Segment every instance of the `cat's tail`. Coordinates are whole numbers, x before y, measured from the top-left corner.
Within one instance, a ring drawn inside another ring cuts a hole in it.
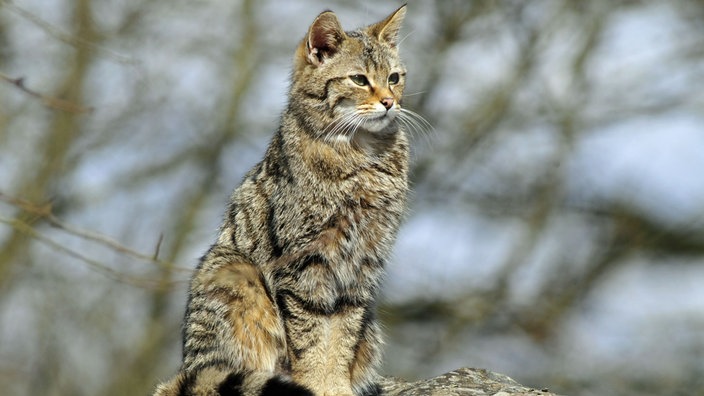
[[[296,383],[285,375],[263,372],[233,372],[228,369],[212,367],[192,373],[180,372],[172,379],[158,385],[153,396],[280,396],[314,396],[313,392],[303,386]]]

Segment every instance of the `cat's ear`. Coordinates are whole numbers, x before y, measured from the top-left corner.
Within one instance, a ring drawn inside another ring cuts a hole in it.
[[[310,27],[308,33],[306,41],[306,58],[308,62],[315,66],[319,66],[323,64],[325,60],[333,56],[339,50],[339,46],[346,37],[346,35],[340,23],[335,14],[331,11],[325,11],[318,16]]]
[[[370,33],[381,41],[388,43],[394,49],[398,44],[398,38],[400,29],[406,13],[406,5],[404,4],[385,19],[382,21],[370,26],[369,28]]]

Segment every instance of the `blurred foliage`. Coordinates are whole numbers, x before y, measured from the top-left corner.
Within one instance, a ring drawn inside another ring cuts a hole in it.
[[[292,50],[314,16],[327,7],[337,11],[345,26],[372,22],[389,12],[396,4],[305,1],[294,4],[252,0],[203,2],[160,0],[141,2],[73,0],[34,1],[0,0],[0,324],[0,377],[5,395],[142,395],[178,368],[181,318],[189,272],[212,239],[230,190],[262,153],[283,104]],[[403,48],[410,80],[404,105],[425,116],[434,128],[414,136],[413,197],[411,217],[439,210],[499,223],[511,230],[510,246],[482,284],[443,294],[409,291],[407,298],[390,299],[379,307],[388,334],[387,371],[395,375],[426,377],[449,368],[446,364],[511,366],[511,349],[472,349],[467,360],[457,361],[457,351],[482,343],[495,347],[519,339],[542,363],[516,362],[523,369],[507,374],[537,387],[552,384],[556,393],[597,395],[696,394],[704,391],[704,349],[701,337],[691,337],[674,369],[653,375],[634,359],[632,369],[571,370],[561,357],[567,323],[585,311],[589,297],[634,260],[700,266],[704,263],[703,205],[698,216],[668,217],[669,207],[650,208],[623,194],[598,194],[588,188],[571,164],[584,141],[610,127],[633,120],[676,113],[702,117],[704,72],[704,4],[697,1],[462,1],[410,2]],[[646,47],[632,38],[638,34],[637,22],[664,19],[662,41]],[[702,334],[704,320],[696,316],[684,319]],[[477,263],[462,263],[470,279]],[[622,34],[629,22],[636,33]],[[530,293],[518,293],[530,280]]]

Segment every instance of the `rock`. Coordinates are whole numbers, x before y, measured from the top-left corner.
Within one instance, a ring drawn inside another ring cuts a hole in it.
[[[413,382],[407,382],[403,380],[394,378],[385,378],[381,383],[385,396],[519,396],[558,396],[546,389],[536,390],[523,386],[507,376],[482,369],[466,368],[461,368],[430,379]]]

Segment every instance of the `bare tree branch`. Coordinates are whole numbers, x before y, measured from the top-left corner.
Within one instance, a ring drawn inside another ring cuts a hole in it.
[[[1,79],[13,85],[30,96],[40,99],[43,105],[49,108],[62,111],[79,114],[92,112],[94,108],[77,104],[70,101],[46,95],[25,86],[25,77],[13,78],[0,71],[0,79]]]
[[[12,12],[29,21],[47,33],[60,41],[75,47],[84,47],[96,52],[101,55],[120,63],[135,63],[132,58],[118,53],[109,49],[100,46],[95,43],[80,36],[67,33],[38,17],[34,14],[15,4],[10,0],[0,0],[0,3]]]
[[[52,203],[40,204],[35,204],[26,200],[8,196],[0,191],[0,200],[12,205],[27,213],[31,214],[35,216],[34,221],[41,220],[46,220],[49,225],[62,230],[71,235],[90,241],[98,243],[113,250],[118,253],[163,267],[167,267],[186,272],[191,269],[176,266],[173,262],[161,260],[158,256],[163,238],[163,234],[159,236],[155,249],[154,254],[145,254],[130,248],[111,238],[101,234],[79,228],[69,224],[55,216],[52,212]],[[3,219],[3,222],[10,225],[24,227],[22,230],[33,237],[39,234],[32,230],[28,223],[16,220]]]

